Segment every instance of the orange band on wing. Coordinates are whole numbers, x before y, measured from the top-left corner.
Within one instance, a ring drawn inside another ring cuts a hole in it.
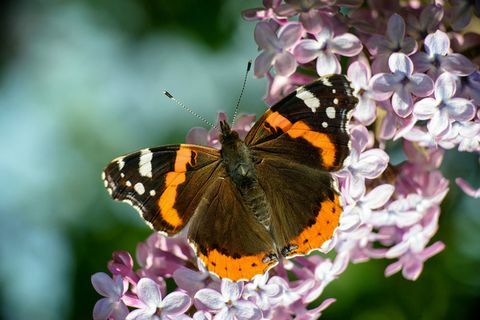
[[[298,247],[290,252],[287,256],[302,255],[308,254],[311,251],[320,248],[324,242],[332,238],[335,230],[339,224],[339,220],[342,209],[340,204],[338,195],[335,194],[334,201],[326,200],[321,203],[321,207],[316,218],[315,223],[306,228],[301,234],[290,243],[292,245]]]
[[[207,253],[207,255],[199,254],[199,257],[209,271],[215,274],[221,278],[227,278],[234,281],[245,280],[249,280],[255,276],[255,275],[262,274],[278,263],[278,259],[266,259],[269,261],[264,261],[266,254],[262,253],[257,255],[235,258],[223,254],[214,249]]]
[[[335,162],[335,152],[336,148],[327,134],[322,133],[314,131],[306,124],[302,121],[298,121],[287,131],[288,135],[293,138],[302,138],[309,142],[312,145],[319,149],[322,157],[323,163],[326,168],[332,167]]]
[[[265,122],[270,126],[275,129],[280,129],[284,132],[286,132],[292,125],[292,124],[287,118],[283,116],[278,112],[273,112],[266,118]]]

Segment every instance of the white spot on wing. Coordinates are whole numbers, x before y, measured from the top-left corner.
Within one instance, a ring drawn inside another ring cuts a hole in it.
[[[327,86],[331,87],[332,85],[332,84],[329,80],[328,78],[322,78],[322,83],[326,86]]]
[[[125,184],[127,185],[125,186],[131,187],[132,185],[130,181],[128,179]]]
[[[140,195],[144,194],[145,190],[144,186],[143,184],[139,182],[134,185],[134,190]]]
[[[119,170],[120,172],[123,168],[125,164],[124,159],[122,156],[120,159],[119,157],[117,161]]]
[[[149,196],[155,196],[156,194],[155,190],[150,190],[149,194],[151,195]]]
[[[329,107],[327,108],[326,109],[326,114],[328,118],[333,119],[334,119],[336,115],[336,111],[334,107]]]
[[[334,98],[333,102],[336,106],[339,102],[340,101],[336,98]]]
[[[300,88],[297,92],[296,97],[302,100],[312,111],[312,112],[316,112],[317,108],[321,107],[320,106],[320,102],[318,98],[316,97],[309,91],[304,88]]]
[[[332,89],[332,93],[335,94],[336,93],[336,89]]]
[[[153,156],[152,152],[148,148],[146,149],[142,149],[141,152],[139,163],[139,172],[141,176],[150,177],[151,179],[152,175],[152,163],[151,163]]]
[[[322,122],[322,124],[323,128],[327,128],[328,127],[328,123],[326,122]]]

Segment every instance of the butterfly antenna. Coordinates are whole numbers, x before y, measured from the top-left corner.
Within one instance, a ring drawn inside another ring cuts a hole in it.
[[[243,95],[246,84],[248,74],[251,68],[252,62],[250,61],[252,60],[248,61],[247,67],[244,78],[242,87],[241,92],[236,105],[233,116],[232,121],[232,125],[234,124],[237,114],[239,107],[240,102]]]
[[[164,95],[171,99],[172,100],[186,111],[190,113],[207,124],[208,125],[212,127],[214,127],[214,125],[206,119],[189,108],[179,101],[171,94],[167,91],[164,91]]]

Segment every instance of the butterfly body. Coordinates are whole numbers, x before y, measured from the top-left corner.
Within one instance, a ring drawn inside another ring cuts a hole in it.
[[[188,225],[188,239],[201,261],[211,273],[233,280],[247,280],[275,266],[281,258],[290,258],[317,250],[326,251],[340,220],[342,210],[339,191],[330,172],[340,169],[349,152],[349,136],[347,128],[351,113],[357,101],[345,76],[333,75],[318,80],[293,92],[271,108],[257,121],[244,140],[225,122],[220,122],[220,135],[221,149],[185,144],[146,149],[113,160],[104,171],[103,176],[106,188],[114,199],[128,203],[134,207],[152,228],[167,235],[175,235]]]

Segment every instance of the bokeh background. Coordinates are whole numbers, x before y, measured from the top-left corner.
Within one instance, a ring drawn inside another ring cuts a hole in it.
[[[256,57],[257,49],[253,37],[254,24],[242,21],[240,10],[261,5],[260,1],[87,0],[83,1],[37,0],[9,0],[0,4],[0,319],[89,319],[95,302],[100,297],[90,284],[90,275],[104,270],[113,250],[127,250],[134,254],[136,245],[147,237],[150,231],[129,206],[110,201],[100,178],[101,170],[113,157],[142,148],[183,141],[188,128],[205,125],[163,97],[162,90],[167,89],[193,109],[213,122],[219,110],[232,113],[240,89],[246,62]],[[435,239],[446,242],[446,250],[426,263],[424,272],[418,281],[410,282],[397,275],[387,279],[382,275],[387,261],[376,261],[352,266],[325,290],[323,297],[335,297],[338,301],[324,312],[326,319],[468,319],[477,313],[480,294],[480,201],[465,197],[452,182],[451,191],[443,204],[439,231]],[[460,175],[475,185],[480,185],[480,173],[477,156],[450,151],[441,169],[449,179]],[[240,111],[261,114],[267,106],[261,101],[267,81],[250,77]],[[394,163],[402,160],[401,154],[391,145]]]

